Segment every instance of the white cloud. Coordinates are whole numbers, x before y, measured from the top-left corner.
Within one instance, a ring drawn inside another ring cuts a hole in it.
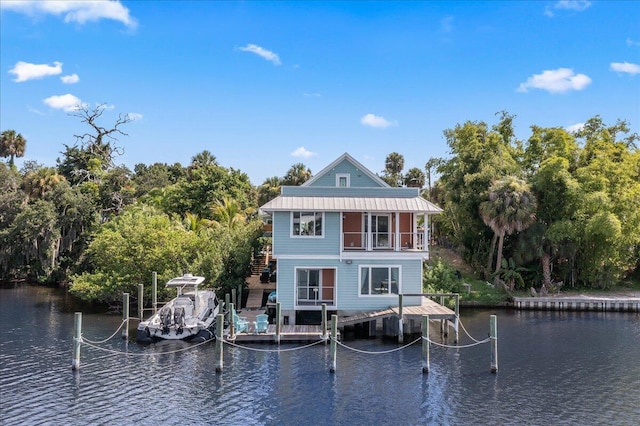
[[[62,73],[62,62],[54,62],[53,65],[43,64],[34,64],[20,61],[15,64],[14,68],[8,72],[17,76],[13,81],[18,82],[24,82],[29,80],[40,79],[46,76],[57,75]]]
[[[587,87],[592,82],[591,78],[584,74],[575,74],[572,69],[566,68],[559,68],[555,70],[546,70],[539,74],[535,74],[528,78],[526,82],[520,84],[517,90],[519,92],[527,92],[529,88],[545,90],[551,93],[563,93],[572,90],[581,90]]]
[[[442,32],[449,33],[452,31],[453,27],[452,22],[453,24],[454,17],[452,16],[445,16],[447,17],[441,19],[440,23],[440,27]]]
[[[360,121],[362,125],[378,128],[386,128],[392,126],[396,126],[398,122],[392,122],[387,120],[381,116],[377,116],[371,113],[370,113],[363,116]]]
[[[546,6],[544,13],[547,16],[551,17],[555,16],[554,10],[568,10],[580,12],[585,10],[591,6],[591,2],[587,0],[561,0],[556,2],[553,6]]]
[[[574,133],[579,131],[583,129],[585,123],[577,123],[566,127],[566,131],[570,133]]]
[[[626,62],[621,63],[610,63],[610,70],[620,73],[627,73],[633,75],[640,74],[640,65]]]
[[[76,22],[80,24],[97,21],[101,19],[109,19],[118,21],[130,28],[135,28],[137,24],[136,20],[130,16],[129,10],[116,0],[63,1],[51,0],[46,1],[36,0],[24,0],[22,1],[6,1],[0,2],[0,7],[4,10],[8,10],[32,16],[46,15],[63,16],[66,23],[72,22]]]
[[[135,121],[139,121],[143,119],[143,115],[139,113],[131,112],[126,114],[128,115],[127,116],[130,120]]]
[[[321,97],[321,94],[316,92],[310,93],[306,93],[306,92],[302,94],[306,97]]]
[[[318,154],[310,151],[309,151],[303,147],[299,147],[290,154],[294,157],[307,158],[315,157]]]
[[[43,100],[44,103],[50,107],[56,109],[61,109],[67,112],[76,111],[79,107],[83,105],[82,101],[77,97],[71,94],[64,94],[66,95],[52,96]]]
[[[61,81],[65,84],[74,84],[78,82],[80,80],[78,75],[74,73],[74,74],[63,76],[60,77]]]
[[[238,50],[249,52],[253,53],[271,62],[276,65],[282,65],[278,55],[271,51],[263,48],[254,44],[248,44],[247,46],[238,48]]]
[[[630,38],[627,38],[626,40],[626,44],[629,46],[640,46],[640,41],[636,41]]]

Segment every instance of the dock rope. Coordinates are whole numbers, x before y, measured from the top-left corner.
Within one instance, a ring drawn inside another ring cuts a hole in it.
[[[91,344],[100,344],[105,343],[110,340],[117,335],[118,332],[120,331],[127,321],[128,320],[123,320],[119,327],[118,328],[111,336],[106,339],[98,341],[93,341],[88,339],[83,336],[82,337],[82,341],[85,341]]]
[[[466,345],[448,345],[433,341],[433,340],[423,337],[419,337],[421,338],[417,340],[421,340],[423,339],[437,346],[445,348],[459,349],[472,347],[489,342],[492,339],[489,337],[484,340],[480,341],[476,341],[473,343]]]
[[[388,350],[378,351],[368,351],[355,348],[348,346],[337,340],[335,341],[338,345],[354,352],[365,354],[377,355],[382,354],[387,354],[399,351],[404,349],[416,343],[422,339],[420,337],[412,342],[400,347]]]
[[[81,337],[80,342],[81,343],[94,349],[114,355],[139,356],[149,356],[166,355],[178,353],[187,351],[195,348],[202,345],[213,341],[214,340],[209,340],[191,345],[187,347],[174,350],[170,351],[142,353],[135,353],[115,350],[98,346],[96,344],[90,343],[85,339]],[[72,339],[76,342],[76,337]]]
[[[223,343],[237,348],[246,349],[250,351],[261,352],[289,352],[303,349],[314,346],[318,344],[326,341],[325,339],[321,339],[310,344],[292,348],[288,348],[280,349],[282,348],[272,349],[268,349],[256,348],[240,345],[228,340],[223,340]]]
[[[477,343],[483,343],[487,340],[483,341],[478,340],[471,336],[464,326],[464,325],[460,319],[459,314],[457,317],[458,323],[467,336],[473,341]]]

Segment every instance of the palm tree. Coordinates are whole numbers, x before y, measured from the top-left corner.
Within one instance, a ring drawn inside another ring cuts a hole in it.
[[[425,181],[425,175],[423,171],[418,168],[414,167],[414,168],[409,169],[407,173],[404,178],[405,186],[410,187],[420,188],[424,187]]]
[[[384,180],[388,183],[393,186],[398,187],[402,185],[402,171],[404,167],[404,157],[400,154],[396,152],[392,152],[386,157],[385,161]]]
[[[535,221],[536,201],[527,183],[522,180],[512,176],[508,176],[493,183],[489,190],[489,200],[480,203],[479,212],[485,224],[491,228],[494,233],[489,256],[489,266],[491,263],[496,237],[498,241],[497,258],[495,272],[501,268],[504,236],[519,232],[527,228]]]
[[[183,220],[183,223],[186,229],[193,232],[198,232],[203,229],[208,227],[211,225],[211,221],[207,219],[201,218],[194,214],[187,212]]]
[[[42,198],[47,193],[52,190],[65,179],[62,175],[58,174],[55,168],[51,167],[41,167],[37,169],[29,172],[24,177],[22,186],[24,191],[26,194],[28,199]]]
[[[299,186],[309,180],[312,176],[311,170],[306,167],[303,163],[297,163],[292,165],[282,180],[282,185]]]
[[[259,205],[261,206],[265,204],[269,201],[275,198],[279,195],[280,191],[281,179],[276,176],[272,176],[274,177],[267,178],[259,188],[258,186]]]
[[[239,225],[245,223],[246,217],[241,211],[239,203],[235,200],[226,197],[221,201],[217,200],[215,204],[210,208],[213,216],[213,223],[229,229],[234,229]]]
[[[23,157],[26,147],[26,141],[22,135],[13,130],[5,130],[0,135],[0,157],[9,157],[9,165],[13,167],[14,161],[14,157]]]

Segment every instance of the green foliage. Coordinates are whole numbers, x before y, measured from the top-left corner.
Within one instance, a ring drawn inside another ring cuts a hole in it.
[[[456,292],[460,293],[460,288],[461,282],[456,275],[456,270],[445,263],[440,259],[437,260],[424,269],[423,284],[423,288],[425,292],[440,292],[445,293]]]

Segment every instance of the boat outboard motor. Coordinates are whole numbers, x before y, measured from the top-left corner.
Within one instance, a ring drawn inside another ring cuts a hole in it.
[[[174,315],[173,315],[176,328],[176,334],[182,334],[184,325],[185,325],[185,312],[183,307],[176,307],[174,311]]]
[[[160,321],[163,327],[162,328],[162,334],[168,334],[169,332],[169,326],[171,325],[172,317],[170,308],[163,308],[160,312]]]

